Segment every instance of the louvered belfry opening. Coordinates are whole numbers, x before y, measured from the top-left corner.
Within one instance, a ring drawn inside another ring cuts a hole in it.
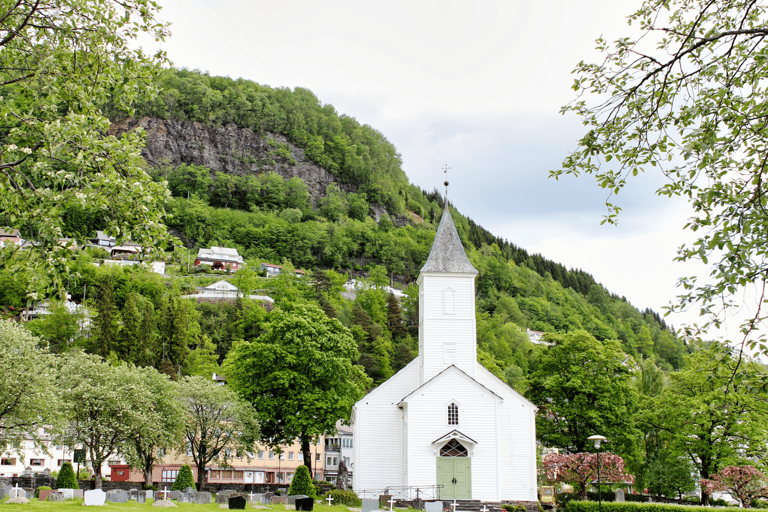
[[[468,457],[468,450],[458,441],[454,439],[445,444],[440,450],[440,457]]]

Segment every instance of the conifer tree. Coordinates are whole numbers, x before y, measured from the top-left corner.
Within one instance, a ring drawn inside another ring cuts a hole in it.
[[[74,472],[71,462],[64,462],[58,476],[56,480],[56,488],[61,489],[79,489],[79,484]]]
[[[316,497],[314,484],[313,485],[309,470],[306,465],[301,465],[296,470],[289,490],[288,495],[305,495],[312,498]]]
[[[190,465],[185,464],[181,466],[181,467],[172,486],[171,490],[175,490],[184,491],[190,487],[195,488],[195,484]]]

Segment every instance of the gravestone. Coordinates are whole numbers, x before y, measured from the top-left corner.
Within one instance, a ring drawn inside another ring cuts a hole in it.
[[[123,490],[119,489],[114,489],[106,492],[106,500],[113,503],[127,503],[129,500],[129,496],[127,492]]]
[[[103,490],[99,489],[95,489],[93,490],[89,490],[84,493],[84,505],[89,506],[101,506],[105,504],[106,494]]]
[[[71,489],[72,493],[72,498],[70,499],[82,499],[84,495],[84,490],[82,489]]]
[[[58,492],[62,494],[67,500],[72,499],[74,499],[75,495],[74,494],[75,489],[63,488],[59,489],[58,488]]]
[[[9,493],[13,486],[9,484],[6,485],[1,487],[0,488],[0,499],[4,499]]]
[[[297,511],[312,511],[314,504],[314,499],[309,497],[302,497],[295,500],[295,507]]]
[[[411,506],[413,508],[419,510],[424,510],[425,505],[425,501],[418,497],[412,501]]]
[[[170,499],[174,500],[178,500],[181,495],[183,494],[182,491],[178,490],[173,490],[171,491],[170,492]]]
[[[191,494],[197,492],[196,488],[192,487],[187,487],[184,492],[187,494]]]
[[[131,489],[127,491],[129,496],[129,500],[138,500],[138,496],[139,492],[137,489]]]
[[[47,497],[47,501],[54,502],[61,502],[65,501],[65,497],[62,493],[55,491],[49,493]],[[41,501],[43,501],[42,498]]]
[[[137,503],[142,504],[146,503],[147,496],[145,492],[141,491],[143,492],[138,492],[136,495],[136,499]]]
[[[379,509],[379,501],[376,499],[362,499],[362,512],[372,512]],[[442,509],[441,509],[435,512],[442,512]]]
[[[39,501],[47,501],[48,497],[51,493],[57,492],[58,491],[54,490],[43,489],[39,491]]]
[[[153,499],[154,495],[154,493],[152,490],[149,490],[145,491],[145,500],[148,499]]]
[[[228,503],[229,509],[237,509],[244,510],[246,505],[246,501],[245,497],[241,496],[234,496],[229,498]]]
[[[271,502],[271,500],[274,495],[274,493],[270,492],[268,492],[264,494],[265,503],[264,501],[262,504],[270,504]]]
[[[223,490],[218,492],[216,496],[216,504],[227,504],[230,497],[232,497],[237,491],[229,489],[227,490]]]
[[[443,502],[441,501],[432,501],[430,502],[425,502],[425,512],[442,512],[443,510]]]
[[[624,489],[618,488],[615,492],[615,501],[618,502],[625,502],[625,498]]]
[[[288,499],[284,496],[273,496],[271,499],[271,504],[286,504],[287,500]]]
[[[297,499],[305,498],[309,497],[305,495],[289,495],[291,496],[287,496],[287,500],[286,504],[291,505],[295,505]]]
[[[27,498],[27,494],[25,490],[17,486],[12,488],[9,492],[9,496],[11,499],[16,498]]]
[[[200,504],[211,504],[212,500],[212,493],[205,491],[199,491],[201,492],[196,492],[190,495],[191,497],[191,503]]]
[[[180,503],[191,503],[191,496],[189,493],[183,492],[176,500]]]

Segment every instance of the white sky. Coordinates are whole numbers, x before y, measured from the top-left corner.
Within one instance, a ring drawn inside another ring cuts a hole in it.
[[[175,65],[279,87],[311,89],[321,101],[383,133],[400,151],[409,180],[424,189],[442,188],[444,165],[449,165],[449,197],[459,210],[484,227],[528,251],[590,273],[610,291],[626,297],[634,306],[659,311],[675,296],[677,277],[696,271],[671,262],[682,241],[686,205],[657,197],[652,192],[660,184],[658,176],[646,175],[617,200],[624,210],[618,227],[600,225],[607,195],[588,177],[551,180],[547,171],[556,169],[584,132],[577,118],[560,116],[559,108],[574,98],[571,71],[580,60],[595,61],[594,40],[602,34],[611,40],[628,32],[625,17],[639,1],[596,0],[535,2],[512,0],[486,1],[361,1],[161,0],[161,19],[172,22],[172,37],[162,45]],[[668,317],[676,327],[694,317]]]

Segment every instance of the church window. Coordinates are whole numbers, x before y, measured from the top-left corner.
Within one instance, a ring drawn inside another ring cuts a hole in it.
[[[455,403],[451,403],[448,407],[448,425],[458,425],[459,423],[458,405]]]
[[[453,364],[456,359],[456,343],[444,343],[444,364]]]
[[[460,442],[455,439],[453,439],[445,444],[440,450],[440,457],[468,457],[468,450]]]
[[[447,315],[455,315],[455,292],[452,288],[448,288],[443,291],[443,313]]]

